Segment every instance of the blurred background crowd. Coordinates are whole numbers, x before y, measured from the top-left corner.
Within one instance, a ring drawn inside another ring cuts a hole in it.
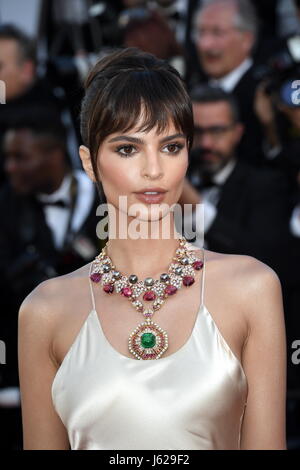
[[[289,449],[300,449],[300,363],[300,354],[295,354],[300,345],[300,17],[300,0],[49,0],[0,0],[0,303],[0,339],[6,343],[6,356],[0,365],[0,449],[22,449],[20,404],[17,359],[17,323],[19,306],[27,294],[43,280],[68,272],[90,261],[101,249],[105,241],[96,237],[96,209],[103,196],[97,194],[94,186],[83,172],[78,155],[80,142],[79,115],[84,80],[90,67],[114,48],[134,46],[168,61],[177,69],[185,81],[193,103],[195,134],[188,171],[180,203],[193,203],[198,199],[204,202],[204,227],[190,241],[217,252],[251,255],[271,266],[282,282],[287,333],[287,433]],[[191,215],[194,224],[197,216],[197,208]]]

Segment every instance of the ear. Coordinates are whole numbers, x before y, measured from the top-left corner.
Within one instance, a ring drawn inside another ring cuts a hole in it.
[[[79,148],[79,153],[82,163],[84,169],[89,178],[94,182],[96,182],[96,180],[92,165],[90,153],[89,149],[86,146],[82,145]]]
[[[255,37],[253,33],[249,31],[244,31],[243,34],[243,42],[242,42],[245,53],[246,53],[250,54],[255,42]]]
[[[280,101],[278,99],[276,104],[279,111],[285,113],[287,111],[287,107]]]
[[[236,133],[237,141],[238,143],[241,139],[245,131],[245,126],[241,123],[237,123],[236,128]]]
[[[35,74],[35,64],[30,60],[28,60],[24,62],[21,69],[20,74],[24,83],[27,85],[31,83],[34,78]]]

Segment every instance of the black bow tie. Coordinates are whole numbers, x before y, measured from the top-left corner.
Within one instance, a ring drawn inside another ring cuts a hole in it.
[[[198,188],[199,190],[208,189],[214,187],[220,187],[220,184],[217,183],[212,180],[213,179],[205,178],[204,180],[204,178],[199,182],[199,186]]]
[[[39,199],[38,203],[43,207],[48,206],[54,206],[64,208],[68,208],[69,206],[69,205],[65,200],[59,199],[60,200],[52,201],[40,201]]]

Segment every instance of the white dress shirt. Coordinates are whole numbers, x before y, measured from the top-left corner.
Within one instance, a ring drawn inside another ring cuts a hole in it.
[[[241,79],[245,74],[249,70],[253,64],[253,60],[250,58],[246,58],[238,67],[225,76],[219,79],[209,79],[209,85],[222,88],[224,92],[230,93],[232,92]]]
[[[73,214],[71,222],[70,229],[75,232],[79,230],[81,226],[86,219],[91,209],[94,200],[95,190],[93,183],[82,170],[75,170],[73,173],[77,181],[78,186],[77,191],[77,195]],[[59,207],[50,205],[44,207],[44,211],[46,222],[51,230],[55,247],[58,249],[62,248],[65,238],[70,216],[70,207]],[[69,204],[71,203],[71,198],[70,191],[72,178],[70,174],[67,174],[63,180],[61,186],[55,191],[51,195],[39,193],[36,198],[42,202],[54,202],[60,200],[62,200]]]
[[[298,204],[294,209],[291,216],[290,223],[290,230],[293,235],[297,237],[300,237],[300,204]]]
[[[217,206],[220,196],[220,186],[222,186],[232,172],[237,162],[237,160],[233,158],[221,169],[213,175],[212,179],[218,186],[201,190],[202,199],[196,207],[193,213],[185,215],[184,220],[184,224],[188,227],[193,227],[196,233],[196,239],[193,243],[195,246],[207,248],[207,244],[205,241],[205,234],[211,226],[217,214]],[[191,183],[197,185],[200,181],[197,174],[192,178]]]

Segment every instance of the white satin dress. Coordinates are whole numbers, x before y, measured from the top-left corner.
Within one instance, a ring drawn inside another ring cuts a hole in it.
[[[90,281],[93,308],[90,312],[56,374],[52,386],[52,397],[54,406],[67,430],[71,449],[76,450],[132,450],[159,449],[164,450],[239,449],[241,429],[248,392],[247,380],[241,364],[226,342],[204,303],[205,257],[204,249],[201,289],[201,303],[191,335],[188,340],[179,350],[168,356],[155,360],[139,360],[125,356],[114,349],[105,336],[96,310],[92,285]]]

